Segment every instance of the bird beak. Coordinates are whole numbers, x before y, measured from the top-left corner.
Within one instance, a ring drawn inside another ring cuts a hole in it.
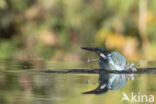
[[[92,51],[97,51],[97,49],[95,48],[86,47],[82,47],[80,48],[85,50]]]
[[[103,94],[107,92],[108,91],[108,87],[103,85],[101,89],[101,86],[99,84],[98,88],[95,89],[90,91],[84,92],[81,94]]]
[[[107,59],[106,55],[102,53],[99,49],[95,48],[86,47],[82,47],[80,48],[86,50],[90,51],[97,52],[101,58],[102,57],[103,59]]]

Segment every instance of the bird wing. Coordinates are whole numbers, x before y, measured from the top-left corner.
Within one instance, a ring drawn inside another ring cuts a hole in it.
[[[113,90],[116,90],[122,88],[124,85],[125,87],[126,81],[127,83],[126,75],[124,74],[110,74],[110,78],[111,77],[109,81],[109,86],[108,87]]]
[[[115,65],[122,66],[124,67],[126,64],[126,60],[124,56],[123,56],[118,52],[111,52],[109,58],[110,56],[110,58],[113,64],[114,63]]]

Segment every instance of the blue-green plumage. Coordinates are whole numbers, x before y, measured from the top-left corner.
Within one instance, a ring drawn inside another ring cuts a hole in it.
[[[126,59],[121,54],[117,52],[110,52],[107,56],[107,60],[106,60],[102,58],[99,59],[99,64],[101,69],[104,70],[115,70],[119,71],[128,70],[125,67],[126,63]],[[126,75],[124,74],[100,74],[99,79],[99,83],[101,83],[102,85],[103,81],[103,80],[107,79],[108,82],[106,82],[110,85],[108,87],[113,90],[116,90],[123,87],[125,85],[127,81],[126,79]]]
[[[127,64],[125,57],[120,54],[120,53],[113,51],[114,52],[109,52],[102,48],[96,48],[82,47],[82,49],[83,49],[95,52],[100,58],[99,59],[99,65],[101,70],[115,70],[119,71],[128,70],[128,68],[126,68],[126,62]],[[126,84],[127,80],[126,75],[124,74],[104,74],[100,73],[99,78],[99,86],[94,90],[86,92],[83,93],[86,94],[101,94],[106,92],[110,89],[111,90],[116,90],[121,88]]]

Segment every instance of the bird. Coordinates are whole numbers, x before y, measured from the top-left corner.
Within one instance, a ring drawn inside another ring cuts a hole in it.
[[[129,71],[131,69],[134,71],[136,71],[136,69],[134,65],[135,64],[130,64],[127,62],[125,57],[118,52],[116,51],[112,51],[112,52],[105,50],[107,49],[96,47],[95,48],[89,47],[81,47],[81,49],[82,49],[94,52],[95,53],[99,56],[99,61],[98,61],[100,69],[100,70],[113,71]],[[111,73],[109,74],[99,73],[99,86],[95,89],[90,91],[84,92],[82,93],[85,94],[103,94],[107,92],[109,90],[117,90],[121,88],[126,85],[127,80],[132,79],[134,79],[134,75],[130,74],[128,76],[125,74],[117,74]]]

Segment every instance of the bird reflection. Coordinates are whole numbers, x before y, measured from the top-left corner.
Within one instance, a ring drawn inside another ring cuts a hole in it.
[[[130,71],[128,70],[136,71],[136,69],[134,65],[135,64],[131,64],[127,63],[127,62],[124,56],[123,56],[119,53],[115,51],[111,52],[109,52],[106,50],[102,48],[95,48],[85,47],[81,47],[82,49],[94,52],[99,56],[99,62],[100,70],[106,70],[123,71]],[[99,73],[99,85],[96,89],[82,93],[85,94],[101,94],[105,93],[109,90],[117,90],[123,87],[129,79],[133,80],[134,79],[134,75],[132,74],[111,74],[113,73],[109,74]]]

